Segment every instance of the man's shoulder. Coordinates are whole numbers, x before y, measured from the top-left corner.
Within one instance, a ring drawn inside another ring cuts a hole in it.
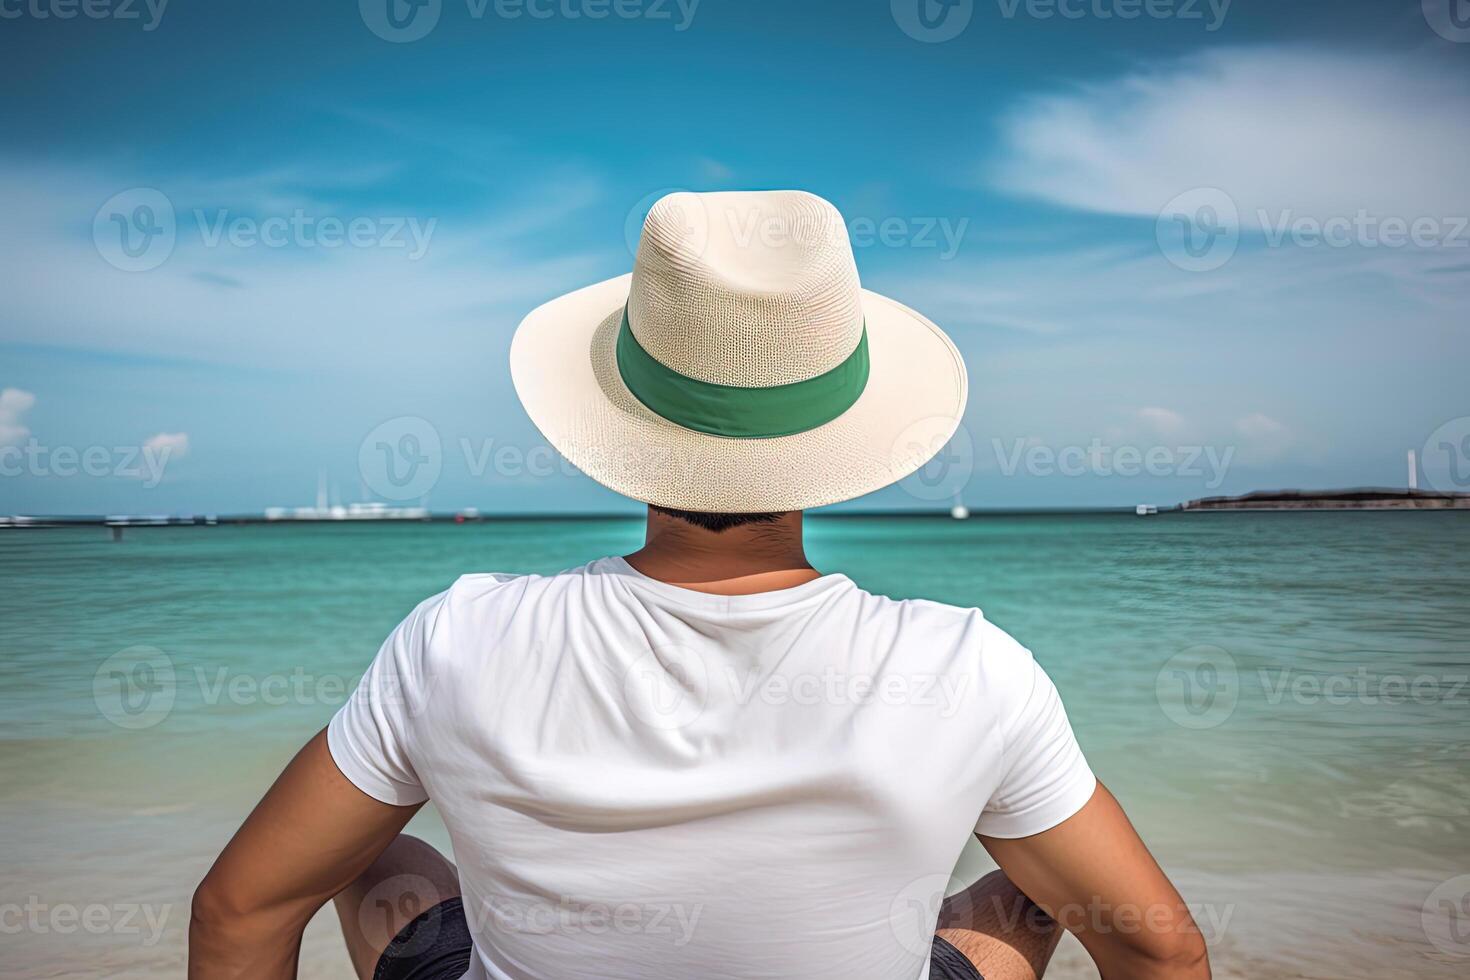
[[[977,659],[982,669],[1003,669],[1032,661],[1032,653],[1004,629],[988,618],[980,607],[959,605],[925,598],[894,598],[860,589],[869,614],[888,622],[911,643],[941,643],[958,654]]]
[[[449,610],[476,608],[500,608],[507,604],[518,605],[526,600],[573,588],[598,572],[606,559],[599,560],[551,574],[496,572],[478,572],[461,574],[446,590],[426,600],[426,604]]]
[[[964,606],[921,597],[897,598],[861,590],[865,595],[876,601],[881,608],[885,608],[892,615],[958,625],[963,625],[983,622],[985,618],[983,610],[977,606]]]
[[[400,625],[399,632],[416,641],[411,644],[425,663],[441,666],[461,661],[467,651],[478,651],[518,637],[524,639],[535,635],[555,613],[569,586],[573,586],[583,569],[573,569],[549,575],[531,573],[479,572],[462,574],[444,590],[421,601]]]

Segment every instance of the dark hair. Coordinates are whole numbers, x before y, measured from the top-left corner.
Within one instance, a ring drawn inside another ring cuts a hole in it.
[[[733,528],[744,526],[771,524],[777,522],[783,515],[779,513],[716,513],[687,511],[668,508],[650,504],[650,508],[662,514],[681,520],[701,529],[717,533]]]

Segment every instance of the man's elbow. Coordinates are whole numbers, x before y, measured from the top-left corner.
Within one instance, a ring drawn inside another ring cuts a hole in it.
[[[193,980],[237,980],[241,978],[286,978],[296,976],[295,963],[304,921],[298,923],[299,914],[255,907],[241,898],[247,893],[207,877],[192,895],[189,933],[188,976]]]
[[[226,931],[231,922],[236,920],[238,909],[232,908],[227,892],[207,878],[195,889],[192,897],[190,911],[190,924],[192,929],[214,932]]]
[[[1141,945],[1137,951],[1148,964],[1148,976],[1169,980],[1208,980],[1211,976],[1206,943],[1197,928],[1191,922],[1188,928],[1151,937],[1150,942]]]
[[[1175,919],[1166,925],[1160,923],[1154,928],[1123,929],[1118,928],[1091,936],[1081,934],[1105,980],[1209,980],[1211,975],[1205,941],[1192,920]]]
[[[206,939],[214,944],[233,945],[247,943],[291,928],[299,917],[289,908],[263,908],[242,900],[242,892],[207,876],[194,892],[191,903],[190,924],[191,935],[198,939]]]

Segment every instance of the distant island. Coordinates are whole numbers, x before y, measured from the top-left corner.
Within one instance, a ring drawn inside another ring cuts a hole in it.
[[[1180,505],[1178,511],[1273,510],[1423,510],[1470,509],[1470,493],[1455,493],[1413,489],[1357,488],[1352,489],[1315,491],[1305,490],[1258,491],[1238,496],[1220,496],[1191,500]]]
[[[594,520],[636,517],[635,512],[532,514],[486,514],[473,507],[440,513],[421,506],[390,506],[379,502],[327,507],[268,508],[264,513],[219,515],[169,514],[139,515],[0,515],[0,530],[90,526],[109,527],[114,540],[121,540],[125,528],[236,525],[363,523],[440,523],[471,524],[535,519]],[[1140,516],[1223,511],[1452,510],[1470,510],[1470,494],[1394,488],[1360,488],[1336,490],[1287,490],[1257,491],[1242,495],[1200,498],[1172,506],[1140,504],[1133,511]],[[914,509],[889,511],[851,511],[820,514],[825,518],[933,518],[946,514],[942,511]],[[975,510],[958,503],[946,515],[958,520],[982,516],[1019,516],[1052,513],[1045,508]],[[1116,507],[1056,509],[1055,513],[1120,512]]]

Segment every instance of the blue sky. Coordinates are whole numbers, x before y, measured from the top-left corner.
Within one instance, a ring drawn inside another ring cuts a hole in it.
[[[973,393],[949,469],[855,502],[857,507],[928,507],[957,489],[973,507],[1125,505],[1282,486],[1403,485],[1407,449],[1435,455],[1469,435],[1470,127],[1470,5],[1460,0],[1059,0],[925,0],[933,32],[916,26],[919,0],[438,0],[418,10],[396,0],[402,32],[387,25],[385,0],[323,4],[94,1],[90,16],[60,0],[0,0],[0,77],[6,88],[0,147],[0,513],[228,513],[312,502],[322,473],[335,500],[394,498],[359,456],[366,440],[428,424],[439,443],[428,506],[509,511],[615,510],[620,498],[539,459],[542,441],[515,403],[505,360],[519,317],[551,296],[627,271],[640,214],[661,190],[801,187],[828,197],[847,215],[865,285],[908,302],[948,329],[966,355]],[[136,257],[121,250],[120,230],[162,227],[170,231]],[[1452,484],[1462,471],[1427,456],[1424,483]]]

